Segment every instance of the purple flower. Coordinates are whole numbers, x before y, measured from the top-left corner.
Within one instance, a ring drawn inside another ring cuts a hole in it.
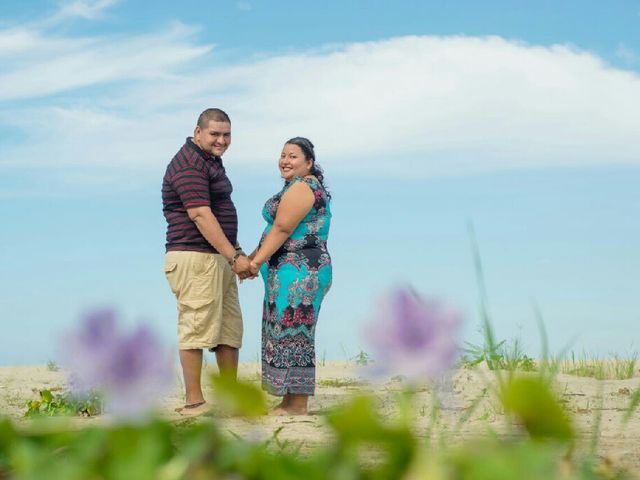
[[[411,380],[434,380],[442,376],[455,362],[458,350],[456,339],[459,326],[462,322],[462,317],[459,312],[435,300],[423,298],[410,288],[395,288],[382,298],[374,319],[369,326],[366,336],[375,361],[374,371],[379,374],[395,375],[400,374]]]
[[[71,373],[71,384],[73,389],[79,392],[97,390],[103,394],[107,411],[117,417],[133,419],[150,410],[172,385],[173,373],[171,352],[164,347],[148,328],[142,326],[131,333],[122,332],[118,329],[116,314],[111,310],[98,310],[86,314],[78,330],[67,336],[62,346],[64,363]]]

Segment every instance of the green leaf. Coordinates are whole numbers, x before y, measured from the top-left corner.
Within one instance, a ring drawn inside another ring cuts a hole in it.
[[[105,471],[109,473],[108,478],[137,479],[156,479],[159,468],[171,459],[175,452],[171,440],[171,426],[161,422],[155,422],[142,426],[121,426],[109,431],[108,444],[109,450],[106,459]]]
[[[406,423],[387,425],[383,423],[380,416],[374,407],[373,400],[369,397],[362,395],[353,398],[346,404],[327,415],[327,421],[335,432],[338,440],[334,446],[336,455],[332,462],[358,470],[362,469],[363,476],[357,478],[401,478],[401,472],[405,472],[414,457],[417,443],[414,435]],[[378,462],[369,473],[366,467],[358,467],[361,463],[357,453],[362,451],[377,452]]]
[[[559,468],[559,454],[554,445],[530,441],[510,443],[489,440],[487,441],[471,441],[445,452],[446,464],[446,471],[450,472],[446,478],[452,478],[470,480],[530,480],[570,478],[574,479],[577,477],[561,475]],[[591,476],[583,478],[596,478]]]
[[[220,405],[232,414],[237,415],[251,417],[256,417],[266,414],[267,410],[267,403],[265,394],[261,389],[254,385],[238,381],[228,376],[217,376],[212,379],[215,394]]]
[[[40,393],[41,402],[49,404],[52,403],[54,398],[52,392],[49,390],[42,390],[38,393]]]
[[[348,442],[362,440],[376,440],[380,441],[384,439],[385,430],[374,410],[372,401],[369,397],[363,396],[356,396],[348,403],[342,407],[330,413],[327,417],[327,421],[334,429],[342,441]]]
[[[568,417],[546,383],[538,377],[515,377],[506,383],[502,392],[502,401],[506,411],[511,412],[521,421],[532,438],[541,439],[553,439],[563,441],[571,441],[574,437],[574,433]]]

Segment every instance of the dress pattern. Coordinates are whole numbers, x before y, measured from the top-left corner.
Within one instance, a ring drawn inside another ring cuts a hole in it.
[[[268,224],[262,236],[262,240],[272,227],[282,196],[296,181],[305,182],[313,191],[315,198],[313,207],[278,251],[260,267],[265,286],[262,325],[262,388],[272,394],[282,396],[288,393],[296,394],[313,395],[315,390],[315,328],[322,300],[330,287],[332,279],[331,260],[326,246],[331,218],[329,199],[324,189],[316,179],[296,177],[265,203],[262,213]]]

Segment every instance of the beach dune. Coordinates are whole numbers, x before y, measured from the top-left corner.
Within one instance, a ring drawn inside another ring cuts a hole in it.
[[[324,414],[333,407],[344,403],[352,393],[369,392],[377,399],[382,417],[391,419],[397,414],[394,396],[404,387],[400,378],[388,378],[372,384],[363,376],[361,367],[352,362],[331,362],[319,364],[317,370],[317,390],[309,405],[312,415],[299,417],[263,417],[251,420],[216,414],[212,391],[207,389],[206,396],[214,406],[213,417],[225,430],[243,437],[268,439],[280,427],[279,439],[302,444],[301,452],[331,441],[331,433],[324,423]],[[599,429],[598,454],[633,472],[640,472],[640,412],[635,412],[628,423],[623,424],[623,417],[629,404],[631,395],[640,383],[637,371],[633,378],[622,380],[598,380],[594,378],[562,374],[557,375],[555,386],[557,394],[571,417],[579,439],[578,449],[588,449],[595,432]],[[507,435],[506,423],[502,409],[487,387],[494,377],[492,372],[481,366],[473,369],[458,369],[437,387],[437,396],[442,404],[440,434],[448,435],[450,442],[459,442],[494,432]],[[39,398],[39,391],[47,389],[54,393],[68,391],[66,372],[46,366],[12,366],[0,368],[0,415],[8,417],[17,425],[27,425],[30,420],[24,417],[27,401]],[[426,385],[415,395],[415,432],[420,435],[427,431],[434,396],[430,386]],[[160,406],[160,414],[170,420],[181,421],[184,417],[173,411],[184,404],[180,376],[176,373],[176,385]],[[239,376],[242,380],[258,384],[260,379],[260,366],[255,362],[241,364]],[[110,421],[107,414],[90,418],[74,417],[72,421],[78,426]],[[203,375],[215,374],[215,367],[207,366]],[[469,419],[456,427],[461,417],[470,413]],[[271,397],[270,401],[275,404],[278,399]]]

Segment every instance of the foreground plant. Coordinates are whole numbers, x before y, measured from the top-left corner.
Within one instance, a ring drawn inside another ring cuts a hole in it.
[[[23,416],[28,417],[49,416],[64,415],[95,416],[103,413],[103,405],[102,398],[95,392],[87,392],[81,395],[75,395],[69,392],[59,393],[53,393],[49,390],[40,390],[39,399],[26,402],[27,410]]]
[[[69,334],[64,340],[63,351],[65,367],[71,372],[70,381],[73,393],[81,396],[92,391],[101,392],[107,411],[115,417],[130,420],[138,420],[159,402],[172,385],[173,377],[173,364],[171,352],[162,344],[149,328],[142,326],[131,332],[124,331],[118,324],[118,319],[114,310],[96,310],[85,315],[76,331]]]
[[[325,416],[330,442],[302,453],[302,444],[292,449],[277,439],[278,431],[265,441],[253,441],[223,432],[212,417],[175,423],[152,416],[149,422],[122,422],[80,429],[36,424],[18,429],[7,420],[0,419],[0,478],[68,480],[103,479],[169,480],[222,478],[291,480],[378,479],[490,480],[535,479],[626,479],[626,473],[598,460],[595,454],[579,457],[571,450],[576,436],[570,420],[545,379],[541,375],[522,377],[512,375],[500,384],[498,399],[519,430],[504,438],[494,435],[484,439],[461,439],[436,446],[415,431],[414,418],[404,402],[398,404],[400,415],[390,419],[376,409],[377,398],[357,394]],[[414,375],[416,379],[440,374],[455,361],[454,331],[459,323],[458,315],[423,299],[413,291],[401,290],[390,296],[388,324],[379,326],[375,333],[377,347],[407,348],[406,352],[385,355],[385,366],[395,373]],[[101,379],[99,383],[112,401],[116,395],[151,391],[145,372],[151,376],[153,386],[165,376],[148,366],[149,350],[159,346],[150,334],[123,335],[119,333],[112,314],[104,312],[90,316],[71,342],[76,360],[110,362],[112,354],[120,355],[113,367],[123,367],[122,360],[131,361],[132,368],[128,375],[106,373],[104,364],[83,366],[76,374],[84,382],[94,374]],[[219,378],[213,382],[218,399],[239,414],[255,417],[265,409],[264,395],[255,385],[241,384]],[[640,403],[640,394],[634,393],[632,402],[635,407]],[[425,361],[434,361],[435,365],[424,366]],[[420,351],[428,345],[432,352]],[[115,394],[106,387],[115,387]]]
[[[157,419],[144,424],[101,426],[92,426],[82,429],[44,429],[38,426],[17,429],[9,421],[0,419],[0,478],[68,480],[103,479],[169,480],[222,478],[292,480],[376,479],[437,480],[532,480],[547,479],[596,480],[629,478],[624,472],[594,456],[579,457],[568,452],[574,434],[563,413],[544,383],[531,384],[514,381],[504,395],[505,406],[525,428],[520,436],[501,439],[497,437],[474,438],[430,449],[412,427],[411,418],[404,416],[391,420],[382,416],[376,407],[376,399],[358,394],[326,416],[331,441],[314,449],[287,448],[277,442],[277,433],[264,441],[247,440],[224,433],[214,420],[178,424]],[[247,399],[256,398],[257,387],[246,385],[239,389],[229,388],[226,395],[247,397],[238,404],[248,405]]]
[[[412,381],[421,382],[438,379],[454,365],[458,352],[457,335],[462,322],[462,315],[455,309],[439,301],[423,297],[411,288],[394,288],[381,298],[374,318],[368,327],[367,338],[376,362],[372,370],[379,374],[401,375]]]

